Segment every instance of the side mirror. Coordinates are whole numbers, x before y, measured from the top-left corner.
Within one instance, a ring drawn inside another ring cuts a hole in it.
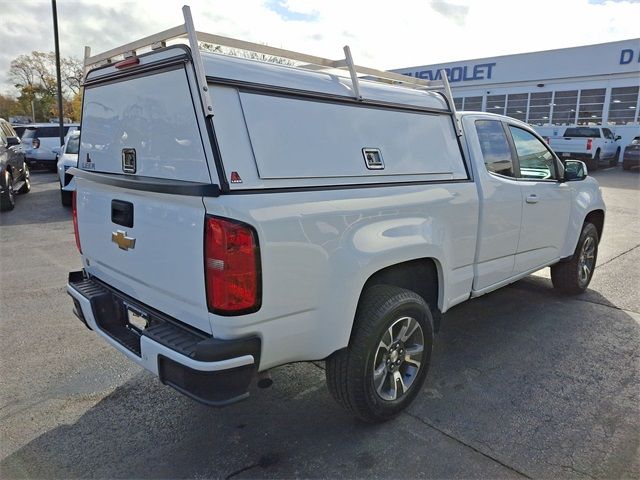
[[[615,141],[621,140],[623,138],[619,135],[615,136]]]
[[[7,139],[7,147],[10,147],[20,145],[20,140],[18,137],[12,136],[8,136]]]
[[[577,160],[566,160],[564,163],[564,181],[578,181],[583,180],[587,177],[588,173],[586,164],[584,162]]]

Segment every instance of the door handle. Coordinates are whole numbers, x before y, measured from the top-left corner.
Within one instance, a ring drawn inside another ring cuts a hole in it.
[[[538,201],[538,196],[535,194],[531,194],[526,197],[526,203],[533,204],[537,203]]]

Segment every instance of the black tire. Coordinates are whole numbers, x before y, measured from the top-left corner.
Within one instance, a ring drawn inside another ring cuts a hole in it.
[[[594,272],[597,259],[598,245],[599,241],[597,228],[591,223],[585,222],[577,245],[574,253],[569,261],[556,264],[551,267],[551,277],[554,288],[564,294],[575,295],[584,292],[588,286],[592,278]],[[583,255],[589,256],[585,253],[586,243],[593,245],[593,250],[592,257],[588,258],[588,272],[585,276],[583,269],[585,259]]]
[[[631,165],[627,163],[623,162],[623,170],[627,171],[631,169]]]
[[[597,150],[593,158],[589,161],[587,166],[589,171],[595,171],[599,169],[600,155],[600,150]]]
[[[66,191],[61,189],[60,191],[61,195],[61,202],[64,207],[71,207],[72,205],[72,192],[70,191]]]
[[[19,191],[20,194],[25,194],[29,192],[30,192],[31,188],[30,177],[30,171],[28,166],[25,162],[23,165],[24,178],[24,182],[22,186]]]
[[[621,150],[619,146],[615,152],[615,156],[610,160],[609,165],[612,167],[614,167],[618,165],[618,162]]]
[[[5,188],[0,197],[0,211],[9,211],[14,209],[15,205],[15,193],[13,190],[13,177],[11,173],[5,170]]]
[[[388,285],[379,285],[368,288],[363,294],[358,306],[349,346],[332,354],[326,361],[326,379],[330,394],[350,413],[367,422],[381,422],[393,418],[411,403],[420,391],[428,371],[433,341],[433,320],[428,306],[422,297],[411,291]],[[379,358],[383,376],[377,375],[382,381],[377,389],[374,383],[374,364]],[[386,382],[395,394],[403,390],[395,399],[384,399],[382,389]],[[413,329],[414,333],[404,339],[402,333]],[[417,338],[420,332],[423,341],[421,352]],[[389,337],[389,350],[380,346]],[[410,382],[406,390],[400,387],[405,385],[405,381]],[[415,358],[419,358],[419,366],[415,366]],[[404,331],[404,322],[408,322],[408,328]],[[394,327],[398,340],[394,342]],[[415,325],[412,320],[419,325],[420,331]],[[408,350],[415,350],[411,355]],[[412,360],[405,361],[410,356]]]

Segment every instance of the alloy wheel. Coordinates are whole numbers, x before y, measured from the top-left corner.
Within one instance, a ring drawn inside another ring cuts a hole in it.
[[[417,320],[411,317],[400,317],[384,332],[374,355],[373,374],[373,382],[374,388],[379,397],[387,401],[397,400],[406,394],[415,381],[422,365],[422,358],[424,350],[424,336],[422,328]]]

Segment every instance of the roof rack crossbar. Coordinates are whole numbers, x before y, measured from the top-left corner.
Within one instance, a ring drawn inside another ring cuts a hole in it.
[[[189,6],[184,5],[183,12],[185,23],[93,56],[89,47],[85,47],[84,65],[86,74],[90,68],[107,63],[111,63],[115,58],[123,56],[126,52],[158,48],[170,40],[187,39],[191,48],[196,73],[199,92],[206,115],[213,115],[213,110],[200,53],[199,42],[206,43],[263,54],[299,62],[295,67],[310,70],[346,70],[350,75],[355,98],[362,99],[358,75],[366,76],[366,80],[372,80],[419,90],[437,91],[443,95],[448,102],[450,112],[455,115],[455,106],[446,72],[441,71],[441,80],[427,80],[382,70],[356,65],[353,61],[349,47],[344,47],[345,59],[335,60],[247,41],[198,31],[195,30]],[[456,118],[456,133],[460,136],[460,125]]]

